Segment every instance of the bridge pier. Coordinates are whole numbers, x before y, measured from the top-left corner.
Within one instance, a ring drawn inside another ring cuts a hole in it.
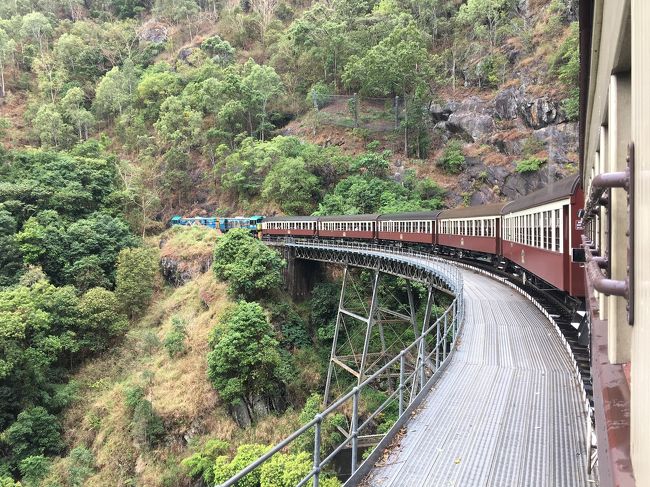
[[[284,273],[284,283],[285,287],[293,299],[299,301],[309,298],[313,289],[314,285],[318,280],[322,271],[320,263],[316,261],[307,260],[296,257],[296,249],[292,247],[283,247],[283,256],[287,263]]]

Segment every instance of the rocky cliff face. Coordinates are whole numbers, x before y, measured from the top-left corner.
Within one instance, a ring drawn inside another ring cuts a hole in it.
[[[504,199],[515,199],[565,176],[572,171],[577,157],[577,124],[569,121],[561,106],[560,101],[548,96],[539,97],[527,94],[523,87],[502,89],[489,98],[470,96],[460,101],[450,101],[429,106],[429,112],[436,131],[443,143],[452,138],[459,138],[465,141],[467,150],[466,169],[459,177],[456,190],[449,193],[448,200],[449,205],[469,204],[474,205]],[[545,162],[538,171],[520,173],[515,171],[517,162],[530,157],[536,157]]]

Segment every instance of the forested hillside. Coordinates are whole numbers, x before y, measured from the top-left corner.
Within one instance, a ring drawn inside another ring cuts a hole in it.
[[[265,247],[237,231],[219,240],[207,230],[164,230],[171,215],[319,214],[411,211],[481,203],[516,197],[575,170],[578,56],[575,0],[9,0],[0,2],[0,486],[52,486],[103,485],[201,485],[233,472],[316,411],[329,345],[336,286],[323,282],[308,303],[295,304],[279,289],[281,261]],[[310,463],[301,445],[271,467],[287,471],[286,486]],[[259,347],[252,351],[255,375],[233,345],[242,335]]]

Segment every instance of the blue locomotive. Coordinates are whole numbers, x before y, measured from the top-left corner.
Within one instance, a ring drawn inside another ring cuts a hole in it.
[[[230,230],[236,228],[244,228],[250,230],[253,234],[257,235],[261,234],[261,226],[264,216],[236,217],[183,217],[176,215],[170,221],[170,225],[173,226],[177,225],[188,226],[200,225],[215,229],[219,229],[222,233],[226,233]]]
[[[217,229],[219,225],[219,218],[215,217],[182,217],[177,215],[171,218],[170,223],[171,226],[177,225],[188,226],[197,226],[195,225],[205,226],[210,228]]]

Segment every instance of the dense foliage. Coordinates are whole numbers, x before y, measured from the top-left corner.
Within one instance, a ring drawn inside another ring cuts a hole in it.
[[[216,243],[214,254],[213,269],[216,277],[228,282],[229,293],[235,297],[250,299],[258,298],[263,294],[271,291],[281,284],[281,276],[280,272],[284,264],[276,252],[251,236],[249,231],[244,229],[235,229],[230,231]]]

